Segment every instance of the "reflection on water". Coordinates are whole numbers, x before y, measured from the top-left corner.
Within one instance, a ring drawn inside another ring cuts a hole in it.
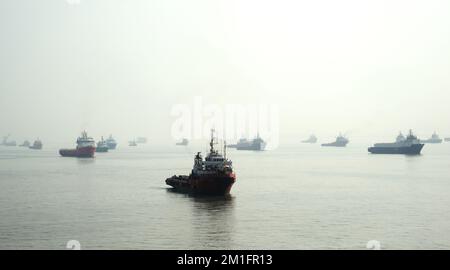
[[[74,158],[72,159],[76,159],[78,164],[83,165],[89,164],[93,164],[95,162],[95,158]],[[65,158],[67,158],[66,156]],[[70,160],[70,157],[69,158]]]
[[[197,218],[192,219],[194,232],[193,237],[199,241],[201,246],[205,248],[213,248],[232,249],[233,235],[235,225],[234,206],[234,198],[230,196],[226,197],[218,198],[196,197],[192,198],[193,203],[192,208],[193,216]]]
[[[233,233],[235,229],[235,225],[236,221],[234,213],[235,203],[235,199],[232,195],[222,196],[206,196],[186,194],[177,192],[172,189],[167,189],[168,193],[175,199],[185,200],[183,202],[189,204],[192,211],[192,238],[196,240],[197,244],[200,248],[219,249],[231,249],[233,245]]]
[[[450,197],[447,193],[450,189],[448,158],[450,151],[450,143],[433,147],[428,145],[421,156],[368,155],[364,149],[357,147],[345,149],[324,149],[319,146],[300,146],[261,153],[230,151],[239,178],[228,197],[201,197],[173,192],[164,182],[168,176],[191,169],[191,159],[186,157],[185,150],[178,148],[170,153],[147,148],[117,150],[91,159],[63,158],[54,151],[25,151],[21,149],[0,148],[0,248],[13,249],[64,249],[68,240],[74,239],[81,242],[83,249],[334,249],[364,248],[368,240],[377,240],[387,249],[421,249],[450,248]]]

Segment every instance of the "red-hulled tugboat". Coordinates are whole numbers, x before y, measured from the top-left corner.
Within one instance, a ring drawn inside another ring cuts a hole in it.
[[[194,160],[194,165],[191,173],[189,176],[183,175],[175,175],[167,179],[166,180],[166,184],[172,186],[176,191],[206,195],[225,195],[229,194],[232,186],[237,180],[232,168],[232,161],[226,158],[226,143],[224,147],[224,155],[222,156],[218,151],[214,149],[214,144],[217,144],[214,139],[214,130],[211,131],[210,151],[204,160],[200,152],[197,153]]]
[[[74,157],[91,158],[93,157],[96,149],[95,145],[95,141],[90,137],[88,137],[86,132],[84,130],[81,135],[77,140],[77,145],[76,149],[63,149],[59,150],[60,155],[66,157]]]

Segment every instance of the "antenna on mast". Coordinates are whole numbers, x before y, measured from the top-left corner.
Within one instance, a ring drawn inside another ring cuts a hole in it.
[[[211,136],[210,147],[210,151],[211,153],[214,152],[214,129],[211,129]]]
[[[226,142],[224,139],[224,149],[223,147],[224,151],[224,159],[226,159],[226,150],[227,144],[226,146]]]

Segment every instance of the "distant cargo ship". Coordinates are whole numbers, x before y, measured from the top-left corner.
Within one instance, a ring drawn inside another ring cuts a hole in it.
[[[329,147],[345,147],[349,142],[349,140],[345,137],[343,135],[339,134],[338,138],[337,136],[335,142],[322,144],[322,146]]]
[[[6,136],[3,137],[2,145],[7,146],[15,146],[17,145],[16,141],[12,140],[14,141],[8,141],[8,139],[10,135]]]
[[[30,142],[27,140],[26,140],[20,145],[18,146],[23,147],[29,147],[30,146]]]
[[[34,141],[33,145],[29,146],[30,149],[39,150],[41,150],[43,146],[42,142],[38,139]]]
[[[436,133],[435,131],[430,138],[426,140],[421,140],[421,143],[433,144],[437,144],[442,143],[443,140],[436,134]]]
[[[105,141],[102,136],[101,139],[99,142],[97,142],[96,152],[108,152],[109,148],[106,141]]]
[[[177,146],[187,146],[189,142],[188,139],[184,138],[181,142],[176,143]]]
[[[261,138],[260,137],[258,133],[257,137],[252,140],[248,140],[244,138],[242,138],[237,142],[239,143],[232,145],[226,147],[232,148],[236,148],[238,150],[260,151],[264,151],[266,146],[266,142]]]
[[[214,131],[211,131],[210,151],[204,160],[200,152],[197,153],[194,159],[194,165],[190,175],[175,175],[165,180],[166,184],[173,187],[177,191],[194,194],[213,195],[225,195],[229,194],[232,186],[236,181],[236,177],[232,167],[232,161],[226,158],[226,143],[224,146],[224,154],[222,155],[216,150],[214,148],[214,144],[217,144],[214,139]]]
[[[398,136],[396,142],[392,143],[379,143],[373,145],[375,146],[368,148],[368,152],[375,154],[396,154],[415,155],[419,155],[424,145],[424,144],[420,142],[416,136],[410,131],[409,135],[404,139],[400,141]]]
[[[245,138],[241,138],[238,142],[237,144],[230,144],[226,146],[229,148],[237,148],[238,145],[249,144],[249,141]]]
[[[145,137],[139,137],[136,139],[136,143],[140,144],[144,144],[147,143],[147,138]]]
[[[137,144],[135,140],[131,141],[129,141],[129,146],[133,146],[131,147],[137,146]]]
[[[106,141],[107,146],[109,150],[113,150],[116,149],[117,143],[116,141],[112,136],[111,134],[108,139]]]
[[[76,141],[77,145],[75,149],[61,149],[59,152],[61,156],[66,157],[75,157],[86,158],[90,158],[94,157],[94,154],[96,149],[95,145],[95,141],[90,137],[89,138],[87,134],[84,130],[81,135]]]
[[[317,142],[317,137],[315,135],[311,135],[308,139],[302,141],[302,143],[309,143],[313,144]]]

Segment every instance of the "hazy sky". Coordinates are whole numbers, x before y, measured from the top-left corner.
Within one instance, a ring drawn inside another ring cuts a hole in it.
[[[192,104],[194,96],[202,96],[205,102],[223,104],[232,103],[245,104],[262,102],[278,104],[280,109],[280,134],[282,140],[299,140],[313,132],[320,138],[331,138],[341,131],[356,139],[394,139],[398,131],[413,128],[421,137],[428,137],[435,130],[443,136],[450,136],[450,1],[376,0],[372,1],[352,0],[278,1],[248,0],[160,0],[79,0],[80,4],[68,4],[76,0],[0,0],[0,135],[11,133],[16,140],[31,139],[38,136],[47,141],[54,140],[73,141],[83,128],[96,137],[112,133],[125,140],[135,136],[143,135],[154,141],[170,141],[170,128],[175,119],[170,113],[174,103]]]

